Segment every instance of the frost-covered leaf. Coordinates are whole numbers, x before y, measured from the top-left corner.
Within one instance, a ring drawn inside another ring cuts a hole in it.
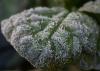
[[[100,0],[95,0],[97,1],[93,1],[87,2],[87,3],[83,5],[84,6],[80,8],[79,11],[84,11],[92,13],[99,13],[100,15]]]
[[[52,68],[57,69],[57,71],[63,68],[67,65],[75,63],[75,64],[79,64],[80,67],[85,70],[92,69],[96,64],[96,60],[94,59],[98,57],[96,56],[97,50],[97,40],[99,32],[99,30],[98,26],[95,21],[90,17],[82,13],[78,12],[73,12],[69,13],[66,9],[58,7],[59,8],[45,8],[47,7],[41,8],[43,7],[36,7],[38,8],[26,10],[23,12],[13,16],[1,22],[2,28],[1,28],[4,35],[9,42],[13,45],[16,50],[20,55],[28,60],[34,67],[39,68],[51,69]]]

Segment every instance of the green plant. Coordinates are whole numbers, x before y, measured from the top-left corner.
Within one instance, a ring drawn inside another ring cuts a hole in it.
[[[13,45],[16,50],[21,56],[25,58],[35,67],[39,69],[43,69],[45,71],[65,71],[69,69],[70,70],[69,68],[74,66],[82,70],[89,70],[93,69],[100,70],[100,68],[98,67],[100,63],[100,53],[99,48],[100,50],[99,42],[100,44],[99,36],[100,30],[98,25],[95,19],[91,17],[86,14],[79,11],[75,11],[71,12],[68,10],[64,8],[58,7],[49,8],[45,7],[37,7],[34,9],[30,9],[13,16],[12,16],[8,19],[5,20],[1,22],[1,28],[4,35],[9,42]]]

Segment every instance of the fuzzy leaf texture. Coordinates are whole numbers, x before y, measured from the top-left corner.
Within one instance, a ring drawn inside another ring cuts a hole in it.
[[[12,16],[9,18],[1,22],[1,26],[2,32],[8,41],[13,45],[16,50],[20,55],[28,60],[34,67],[42,69],[48,68],[47,69],[53,68],[51,67],[54,66],[54,68],[63,68],[68,65],[71,64],[77,64],[79,65],[81,69],[85,70],[96,69],[100,70],[100,68],[95,68],[99,65],[100,61],[99,63],[100,54],[98,49],[97,48],[97,41],[99,32],[99,28],[95,20],[92,19],[92,18],[85,14],[77,11],[78,12],[73,12],[69,13],[66,9],[58,7],[53,8],[39,7],[34,8],[36,9],[32,9],[26,10],[22,12]]]

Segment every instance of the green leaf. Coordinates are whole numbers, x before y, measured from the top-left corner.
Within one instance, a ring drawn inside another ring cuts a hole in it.
[[[50,8],[44,7],[35,7],[37,8],[33,9],[26,10],[23,12],[17,14],[1,22],[1,26],[2,32],[7,40],[8,40],[19,54],[26,59],[35,67],[39,69],[43,69],[49,71],[63,71],[65,68],[67,71],[67,67],[71,64],[74,64],[79,66],[84,70],[89,70],[95,68],[94,65],[98,64],[97,63],[92,57],[93,55],[93,58],[98,58],[98,56],[94,56],[100,51],[97,51],[97,45],[98,47],[97,40],[100,31],[98,26],[94,19],[83,13],[76,11],[78,12],[70,12],[67,10],[63,8],[59,7]],[[48,14],[49,11],[49,16]],[[88,69],[87,67],[88,65]],[[87,54],[89,55],[86,55]]]

